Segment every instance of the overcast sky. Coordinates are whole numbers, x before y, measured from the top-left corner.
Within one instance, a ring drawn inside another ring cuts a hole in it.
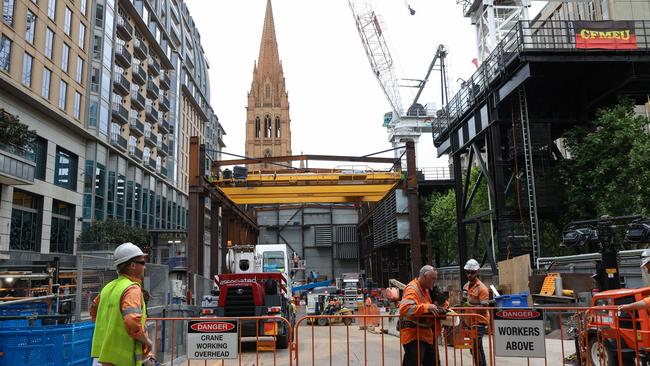
[[[382,125],[384,113],[390,110],[390,106],[371,70],[353,19],[347,0],[273,0],[272,4],[279,50],[289,95],[293,154],[323,154],[360,156],[390,148],[387,131]],[[210,65],[211,104],[226,131],[224,151],[244,155],[247,94],[251,85],[253,67],[258,55],[267,0],[186,0],[201,35],[202,43]],[[444,44],[449,52],[447,59],[451,97],[458,88],[457,78],[467,79],[476,69],[471,60],[476,57],[475,34],[468,18],[463,18],[461,7],[453,0],[372,0],[375,12],[383,17],[385,36],[390,46],[398,78],[422,79],[440,43]],[[447,159],[437,159],[430,133],[420,136],[417,153],[418,167],[447,166]],[[440,107],[440,92],[439,73],[434,72],[420,100],[422,104],[433,101]],[[414,97],[415,89],[401,88],[402,104],[408,106]],[[409,14],[406,2],[417,12],[413,16]]]

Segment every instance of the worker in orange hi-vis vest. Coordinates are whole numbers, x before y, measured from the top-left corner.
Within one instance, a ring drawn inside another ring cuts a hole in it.
[[[474,259],[469,259],[464,267],[467,280],[463,288],[462,302],[466,305],[472,307],[478,307],[483,306],[489,299],[489,291],[486,285],[478,279],[478,272],[480,268],[479,263]],[[485,353],[483,347],[483,337],[486,333],[487,328],[490,316],[488,310],[473,310],[472,313],[476,313],[482,317],[465,324],[464,326],[476,328],[477,332],[477,338],[471,342],[473,345],[471,351],[474,361],[473,365],[480,366],[485,366],[486,362]]]
[[[446,314],[447,310],[432,303],[429,291],[437,280],[437,270],[429,265],[425,265],[420,270],[418,278],[414,279],[405,287],[399,310],[401,318],[399,323],[400,333],[400,342],[405,350],[402,366],[440,365],[434,334],[434,328],[440,328],[439,320],[429,316]]]

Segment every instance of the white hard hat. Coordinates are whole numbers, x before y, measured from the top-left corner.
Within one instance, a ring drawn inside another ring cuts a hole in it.
[[[650,261],[650,249],[647,249],[643,251],[641,255],[641,263],[640,267],[643,267],[647,265]]]
[[[474,259],[469,259],[466,263],[464,267],[464,270],[474,271],[478,271],[480,268],[480,266],[478,262]]]
[[[124,263],[132,259],[140,256],[144,256],[144,254],[140,248],[134,244],[130,242],[126,242],[118,246],[115,251],[113,256],[114,260],[114,264],[116,267],[123,263]]]

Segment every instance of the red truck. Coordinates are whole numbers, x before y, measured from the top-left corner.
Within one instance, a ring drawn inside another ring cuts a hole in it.
[[[221,317],[271,316],[286,319],[292,327],[295,321],[287,290],[286,277],[280,273],[234,273],[219,275],[219,285],[220,292],[218,304],[214,316]],[[276,345],[278,349],[288,348],[290,330],[286,322],[279,320],[265,320],[244,320],[240,322],[241,337],[256,337],[273,336],[276,340]]]

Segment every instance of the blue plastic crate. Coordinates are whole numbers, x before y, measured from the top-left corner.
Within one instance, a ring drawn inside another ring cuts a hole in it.
[[[92,366],[92,360],[90,356],[94,327],[94,323],[76,323],[72,324],[6,329],[8,330],[0,330],[0,352],[4,353],[0,358],[0,365],[4,366],[21,365],[73,366]]]
[[[497,307],[501,308],[504,307],[508,308],[509,307],[528,307],[528,300],[529,292],[522,292],[524,293],[505,295],[495,297]]]
[[[5,305],[0,306],[0,316],[26,316],[35,314],[42,315],[47,314],[48,304],[44,302],[27,302],[29,303],[24,303]]]

